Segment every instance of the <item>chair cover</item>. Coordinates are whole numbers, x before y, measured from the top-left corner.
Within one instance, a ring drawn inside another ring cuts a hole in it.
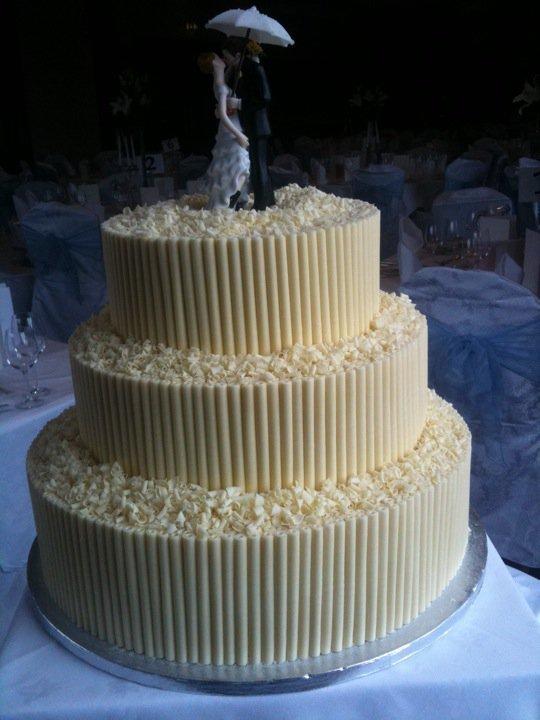
[[[275,157],[272,163],[272,167],[279,168],[295,172],[301,173],[303,169],[302,164],[300,159],[294,155],[289,153],[283,153]]]
[[[13,195],[19,183],[19,179],[2,172],[0,180],[0,229],[9,234],[9,226],[14,214],[14,210]]]
[[[35,281],[34,274],[30,271],[20,273],[0,272],[0,282],[9,288],[14,313],[20,314],[31,311],[34,281]]]
[[[296,184],[302,187],[307,187],[309,184],[309,175],[301,170],[293,170],[272,166],[269,169],[272,186],[275,190],[276,189],[292,184]]]
[[[191,155],[180,161],[176,169],[177,188],[183,188],[187,187],[187,181],[197,179],[204,175],[211,161],[205,156],[201,156]]]
[[[358,170],[351,181],[354,197],[370,202],[379,208],[381,212],[381,258],[384,259],[396,253],[399,236],[399,214],[405,179],[405,174],[402,169],[392,165],[371,165],[367,168]]]
[[[36,274],[32,305],[34,320],[40,332],[48,338],[65,342],[77,326],[99,310],[106,301],[106,288],[99,223],[95,215],[84,208],[63,205],[59,203],[48,203],[35,206],[22,220],[22,233]]]
[[[434,221],[440,234],[444,236],[449,220],[455,220],[460,231],[464,232],[471,221],[472,213],[484,213],[499,207],[506,207],[508,212],[512,212],[512,202],[509,197],[493,189],[485,187],[479,187],[441,193],[435,198],[432,208]]]
[[[42,181],[29,181],[18,186],[14,193],[14,199],[17,198],[27,205],[28,209],[32,208],[36,204],[42,202],[48,202],[60,200],[62,196],[62,192],[60,187],[56,182]]]
[[[46,157],[45,161],[48,165],[52,166],[61,177],[75,177],[76,173],[72,165],[65,155],[61,154],[51,154]]]
[[[540,160],[532,158],[524,157],[520,157],[518,163],[519,161],[519,166],[520,168],[525,167],[540,167]]]
[[[525,238],[524,265],[524,272],[523,285],[537,295],[540,295],[540,232],[536,232],[531,230],[527,230]]]
[[[462,189],[479,187],[485,184],[489,170],[489,163],[481,160],[460,157],[455,160],[446,167],[445,172],[445,191],[453,191]]]
[[[416,253],[420,250],[423,244],[423,238],[422,231],[408,218],[401,218],[400,223],[400,239],[398,245],[398,263],[400,278],[402,283],[410,279],[416,272],[422,268],[422,264]]]
[[[540,567],[540,301],[527,290],[490,272],[452,270],[445,268],[424,268],[401,288],[428,318],[429,332],[429,384],[443,397],[454,405],[468,423],[473,439],[471,502],[474,509],[479,513],[489,535],[504,558],[533,567]]]
[[[327,175],[325,166],[315,158],[310,159],[310,165],[311,175],[316,186],[321,186],[327,184]]]
[[[495,272],[501,276],[506,278],[511,281],[516,283],[521,284],[523,279],[524,274],[523,269],[508,253],[504,252],[501,256],[496,265]]]

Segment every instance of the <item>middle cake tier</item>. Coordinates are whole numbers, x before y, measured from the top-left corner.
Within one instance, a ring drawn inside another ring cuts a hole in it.
[[[298,345],[274,355],[221,356],[205,354],[195,349],[184,352],[148,341],[124,340],[114,333],[107,310],[76,331],[70,342],[73,377],[81,438],[101,462],[120,462],[129,474],[150,478],[176,477],[211,490],[236,486],[248,491],[264,491],[299,485],[318,488],[376,468],[402,457],[414,447],[424,425],[427,399],[427,322],[407,298],[380,293],[380,309],[367,333],[336,344]]]

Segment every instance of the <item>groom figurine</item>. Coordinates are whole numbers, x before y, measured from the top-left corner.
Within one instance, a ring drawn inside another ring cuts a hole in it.
[[[267,108],[271,100],[271,94],[265,71],[260,62],[258,55],[262,50],[257,43],[250,41],[247,46],[244,60],[240,69],[241,74],[238,86],[238,98],[230,98],[228,104],[231,110],[238,110],[243,130],[249,139],[250,171],[251,184],[254,194],[254,209],[263,210],[275,204],[275,200],[268,167],[268,147],[271,131],[267,113]]]

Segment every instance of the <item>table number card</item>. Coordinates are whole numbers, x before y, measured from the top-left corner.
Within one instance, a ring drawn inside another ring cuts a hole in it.
[[[154,174],[164,174],[164,161],[163,154],[159,153],[147,153],[145,156],[146,168],[147,172],[150,172]],[[141,157],[137,155],[136,159],[136,163],[139,168],[141,168]]]

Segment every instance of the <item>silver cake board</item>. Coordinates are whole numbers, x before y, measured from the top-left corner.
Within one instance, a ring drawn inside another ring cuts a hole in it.
[[[413,621],[383,638],[341,651],[307,659],[268,665],[222,666],[177,663],[161,659],[153,659],[109,644],[78,627],[66,617],[49,595],[42,578],[38,545],[35,539],[29,555],[27,574],[29,590],[37,618],[47,633],[76,656],[93,666],[108,673],[143,685],[170,690],[242,695],[304,691],[381,671],[414,655],[447,633],[462,617],[477,595],[482,583],[487,556],[486,535],[476,515],[471,512],[469,522],[469,539],[465,555],[457,574],[438,598]]]

